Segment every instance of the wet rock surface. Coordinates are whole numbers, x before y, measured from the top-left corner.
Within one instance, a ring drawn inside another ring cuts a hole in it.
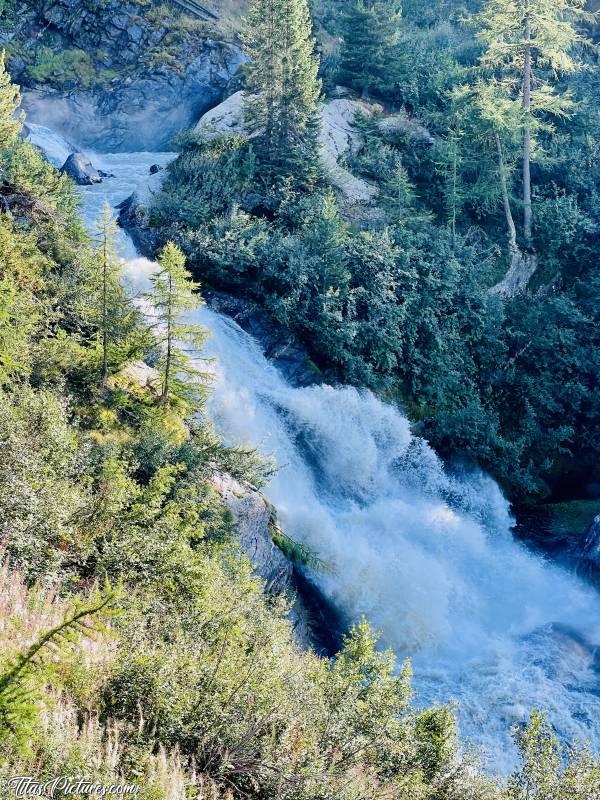
[[[263,347],[266,356],[282,373],[292,385],[300,387],[324,382],[324,377],[311,361],[306,351],[293,335],[283,326],[272,319],[255,301],[223,292],[209,291],[204,293],[205,299],[211,308],[234,319],[240,327],[259,341]]]
[[[231,476],[221,472],[215,472],[210,481],[234,516],[240,548],[253,565],[256,574],[264,580],[266,591],[272,594],[286,594],[292,603],[289,614],[297,641],[304,647],[313,647],[318,653],[331,654],[338,649],[341,639],[330,631],[338,626],[332,626],[327,610],[327,605],[321,594],[314,586],[274,543],[271,531],[274,515],[274,508],[259,492],[247,484],[240,483]]]
[[[581,551],[578,571],[582,576],[590,579],[600,587],[600,514],[593,521],[585,537]]]
[[[93,166],[91,161],[85,154],[77,152],[70,155],[65,162],[60,171],[64,174],[68,175],[76,184],[83,186],[97,184],[102,182],[103,177],[111,177],[110,174],[99,171]]]
[[[243,60],[240,50],[235,46],[217,42],[206,43],[202,53],[178,75],[165,67],[159,67],[148,71],[147,75],[124,81],[116,80],[105,88],[77,89],[67,92],[49,88],[24,90],[23,106],[29,119],[51,127],[66,138],[73,138],[83,146],[106,152],[151,151],[168,150],[178,132],[190,126],[208,109],[220,102],[230,80]],[[76,130],[72,125],[76,119]]]
[[[167,150],[176,134],[182,129],[193,125],[206,110],[221,102],[244,57],[238,44],[219,40],[219,28],[190,18],[175,4],[152,8],[156,4],[114,0],[104,0],[100,5],[93,0],[64,0],[24,2],[17,0],[11,24],[0,35],[0,46],[11,45],[16,52],[8,63],[12,76],[23,87],[23,107],[31,120],[52,128],[66,138],[72,138],[83,147],[108,152]]]

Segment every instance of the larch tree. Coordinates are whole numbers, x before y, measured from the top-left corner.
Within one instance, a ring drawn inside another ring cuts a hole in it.
[[[387,89],[394,83],[394,54],[399,42],[400,34],[401,6],[398,0],[352,0],[342,13],[341,22],[342,41],[338,77],[339,82],[359,91],[366,97],[372,93],[385,94]]]
[[[0,150],[5,149],[15,138],[21,129],[22,123],[22,119],[16,113],[20,105],[20,96],[18,87],[12,83],[5,66],[5,54],[3,50],[0,53]]]
[[[246,127],[253,136],[260,170],[267,185],[276,186],[287,182],[295,189],[313,185],[319,174],[319,141],[321,81],[318,77],[319,62],[312,33],[312,21],[307,0],[252,0],[248,20],[248,32],[245,38],[245,48],[250,58],[247,68],[248,90],[245,97],[244,114]]]
[[[98,327],[101,339],[102,357],[102,384],[106,385],[109,375],[109,352],[111,344],[119,335],[119,321],[128,304],[121,281],[123,268],[115,250],[115,241],[117,233],[117,227],[109,204],[105,203],[97,222],[98,235],[97,240],[96,256],[99,267],[97,292],[98,296]]]
[[[536,144],[535,133],[548,126],[551,116],[567,116],[573,107],[573,100],[568,92],[560,92],[557,86],[558,76],[575,72],[581,65],[572,54],[575,46],[586,41],[576,28],[576,22],[591,16],[584,11],[585,0],[488,0],[476,18],[479,29],[479,38],[485,47],[480,63],[490,73],[481,96],[483,113],[494,124],[500,156],[500,170],[503,180],[505,175],[501,150],[501,135],[503,131],[518,129],[522,143],[522,178],[523,236],[526,247],[531,250],[533,243],[533,225],[531,163]],[[505,204],[508,196],[504,193]]]
[[[201,348],[207,338],[207,332],[202,326],[195,323],[186,323],[183,318],[186,312],[193,311],[199,308],[203,302],[198,292],[198,284],[193,281],[185,265],[185,257],[181,249],[169,241],[159,255],[159,270],[151,277],[152,287],[148,296],[156,314],[157,342],[161,350],[158,367],[160,372],[162,385],[160,399],[163,405],[178,397],[191,400],[196,398],[203,388],[198,379],[204,377],[201,372],[193,363],[194,359],[183,346],[188,345],[190,350],[195,353]]]

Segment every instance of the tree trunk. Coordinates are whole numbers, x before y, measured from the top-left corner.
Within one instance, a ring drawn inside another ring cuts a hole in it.
[[[173,344],[172,319],[172,310],[173,292],[172,277],[169,273],[168,284],[167,326],[166,337],[166,346],[165,369],[163,388],[161,401],[164,405],[168,402],[170,390],[170,377],[172,362],[172,348]]]
[[[453,137],[453,153],[452,176],[452,200],[451,221],[451,225],[453,248],[456,244],[457,209],[457,196],[458,174],[458,143],[456,137]]]
[[[531,248],[532,238],[532,208],[531,185],[531,126],[530,122],[531,106],[532,74],[531,27],[530,19],[528,17],[525,24],[525,39],[526,43],[524,65],[523,102],[523,107],[525,114],[525,123],[523,147],[523,197],[524,219],[524,236],[527,246]]]
[[[537,268],[537,260],[535,255],[531,253],[522,254],[517,243],[516,229],[510,203],[503,152],[499,135],[496,132],[495,137],[498,153],[500,181],[504,209],[508,230],[510,265],[508,270],[502,280],[491,289],[492,293],[508,297],[513,297],[524,292],[530,279]]]
[[[502,146],[499,135],[496,132],[495,137],[499,162],[499,172],[504,211],[508,229],[509,249],[511,258],[520,252],[517,244],[516,229],[511,209],[506,176],[506,170],[503,153]]]

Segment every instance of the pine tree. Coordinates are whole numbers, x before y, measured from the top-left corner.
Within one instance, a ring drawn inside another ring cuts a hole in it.
[[[399,0],[351,0],[342,17],[342,41],[338,79],[343,84],[362,92],[363,96],[368,96],[372,93],[385,95],[394,82],[394,54],[399,42],[401,13]]]
[[[413,185],[399,155],[395,154],[391,162],[389,171],[382,183],[380,201],[387,214],[389,222],[394,225],[403,225],[410,219],[423,221],[429,218],[427,214],[423,214],[416,209],[417,199],[416,193]]]
[[[21,128],[22,122],[21,117],[14,117],[20,105],[20,96],[18,88],[11,81],[10,76],[6,70],[5,65],[5,54],[3,50],[0,54],[0,150],[5,149],[14,140]]]
[[[183,316],[186,311],[193,311],[199,308],[203,301],[197,292],[198,284],[192,281],[185,265],[185,257],[181,249],[169,241],[160,254],[159,259],[160,270],[152,276],[152,289],[147,295],[155,310],[159,332],[158,343],[161,348],[159,367],[162,380],[161,403],[166,404],[177,397],[192,400],[196,399],[200,391],[198,378],[203,377],[201,372],[193,365],[191,356],[180,347],[186,344],[196,351],[201,348],[206,339],[207,333],[203,327],[197,324],[183,322]]]
[[[567,116],[574,105],[570,94],[558,92],[555,80],[556,75],[574,73],[580,65],[571,54],[574,46],[587,40],[577,32],[574,22],[590,16],[584,12],[585,0],[489,0],[476,19],[480,28],[479,37],[486,47],[481,60],[483,67],[491,70],[493,74],[486,83],[486,91],[482,93],[484,112],[495,125],[496,134],[519,125],[522,139],[523,236],[528,249],[532,247],[533,227],[531,168],[532,153],[535,147],[535,133],[547,125],[548,115]]]
[[[261,173],[268,186],[276,186],[287,182],[293,189],[313,185],[319,174],[319,102],[322,82],[318,78],[319,62],[312,33],[312,23],[307,0],[252,0],[250,9],[245,47],[250,59],[247,69],[248,89],[245,100],[244,115],[247,128],[254,136],[254,144]]]

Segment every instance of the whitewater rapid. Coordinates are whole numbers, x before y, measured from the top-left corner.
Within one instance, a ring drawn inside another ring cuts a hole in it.
[[[525,722],[532,708],[544,708],[557,731],[568,741],[590,741],[594,750],[600,750],[600,667],[595,645],[600,642],[600,600],[595,592],[572,575],[527,550],[512,538],[509,507],[494,481],[482,474],[452,478],[427,443],[411,434],[409,422],[397,408],[384,404],[368,391],[333,386],[292,387],[266,359],[259,344],[226,317],[204,307],[192,317],[211,331],[205,355],[216,356],[210,414],[227,442],[252,444],[275,458],[280,469],[264,492],[277,508],[283,528],[293,538],[310,546],[328,567],[312,577],[350,621],[366,616],[401,659],[412,658],[417,704],[456,702],[462,736],[483,749],[489,767],[505,774],[514,766],[515,756],[510,727]],[[117,177],[81,191],[83,216],[90,230],[105,200],[113,206],[147,183],[150,164],[166,165],[171,153],[96,154],[94,163]],[[143,292],[155,264],[138,256],[129,237],[122,232],[121,246],[132,291]],[[70,146],[49,130],[31,124],[32,138],[59,164],[70,151]]]

